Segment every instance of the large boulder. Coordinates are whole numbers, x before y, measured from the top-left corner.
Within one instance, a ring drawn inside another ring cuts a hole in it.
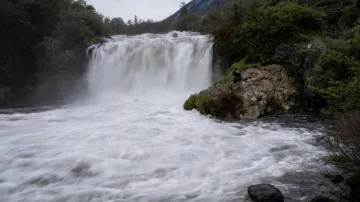
[[[250,199],[254,202],[284,202],[284,197],[280,190],[274,186],[269,184],[260,184],[256,185],[253,185],[249,187],[248,188],[248,192]]]
[[[202,114],[215,116],[216,118],[229,120],[230,119],[253,119],[262,116],[292,110],[297,104],[297,99],[298,93],[290,78],[283,67],[278,65],[270,65],[266,66],[248,69],[240,72],[236,72],[236,78],[226,82],[216,84],[194,96],[193,94],[191,101],[190,109],[195,108]],[[187,103],[189,105],[189,99]]]

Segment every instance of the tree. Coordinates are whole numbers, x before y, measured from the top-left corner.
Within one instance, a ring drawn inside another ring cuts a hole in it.
[[[140,22],[138,22],[138,18],[135,14],[134,21],[134,25],[136,25]]]
[[[182,17],[188,15],[188,11],[187,4],[185,2],[181,2],[180,7],[180,17]]]

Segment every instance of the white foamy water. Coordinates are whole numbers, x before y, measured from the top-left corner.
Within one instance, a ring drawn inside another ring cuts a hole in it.
[[[85,102],[43,112],[0,114],[0,201],[9,202],[115,202],[149,201],[154,202],[183,201],[210,202],[245,201],[246,189],[249,185],[261,182],[265,179],[272,179],[285,193],[289,184],[278,184],[277,178],[288,172],[316,170],[319,165],[318,158],[324,154],[324,150],[312,144],[314,137],[322,135],[320,131],[297,127],[283,126],[276,122],[224,123],[200,115],[195,111],[187,112],[182,109],[182,104],[190,94],[210,84],[211,70],[211,42],[205,37],[179,32],[179,37],[173,38],[169,35],[146,35],[130,38],[119,37],[97,49],[89,79],[91,98]]]

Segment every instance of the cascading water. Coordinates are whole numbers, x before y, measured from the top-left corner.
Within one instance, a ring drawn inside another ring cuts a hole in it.
[[[249,185],[261,182],[268,182],[277,185],[283,193],[294,201],[308,201],[311,196],[318,194],[316,183],[298,185],[292,180],[282,176],[316,172],[323,166],[319,159],[326,153],[323,148],[315,145],[316,137],[322,136],[321,127],[317,124],[293,117],[285,124],[278,119],[262,120],[251,122],[229,123],[220,122],[201,115],[195,111],[183,111],[182,105],[189,95],[209,86],[211,77],[212,43],[209,37],[185,32],[172,32],[164,35],[116,36],[103,45],[91,48],[92,58],[87,77],[90,94],[89,101],[51,110],[39,112],[0,114],[0,202],[155,202],[215,202],[246,201],[246,190]]]
[[[212,42],[209,36],[196,35],[195,33],[181,32],[171,32],[165,35],[155,34],[146,34],[138,36],[115,36],[105,44],[99,47],[92,47],[92,59],[88,78],[90,90],[93,96],[97,96],[112,93],[119,94],[162,94],[169,91],[178,93],[185,92],[199,91],[209,86],[211,81],[212,47]]]

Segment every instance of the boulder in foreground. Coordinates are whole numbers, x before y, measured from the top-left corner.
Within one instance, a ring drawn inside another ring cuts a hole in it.
[[[260,184],[256,185],[253,185],[249,187],[248,188],[248,192],[250,199],[254,202],[284,202],[284,197],[280,190],[274,186],[269,184]]]

